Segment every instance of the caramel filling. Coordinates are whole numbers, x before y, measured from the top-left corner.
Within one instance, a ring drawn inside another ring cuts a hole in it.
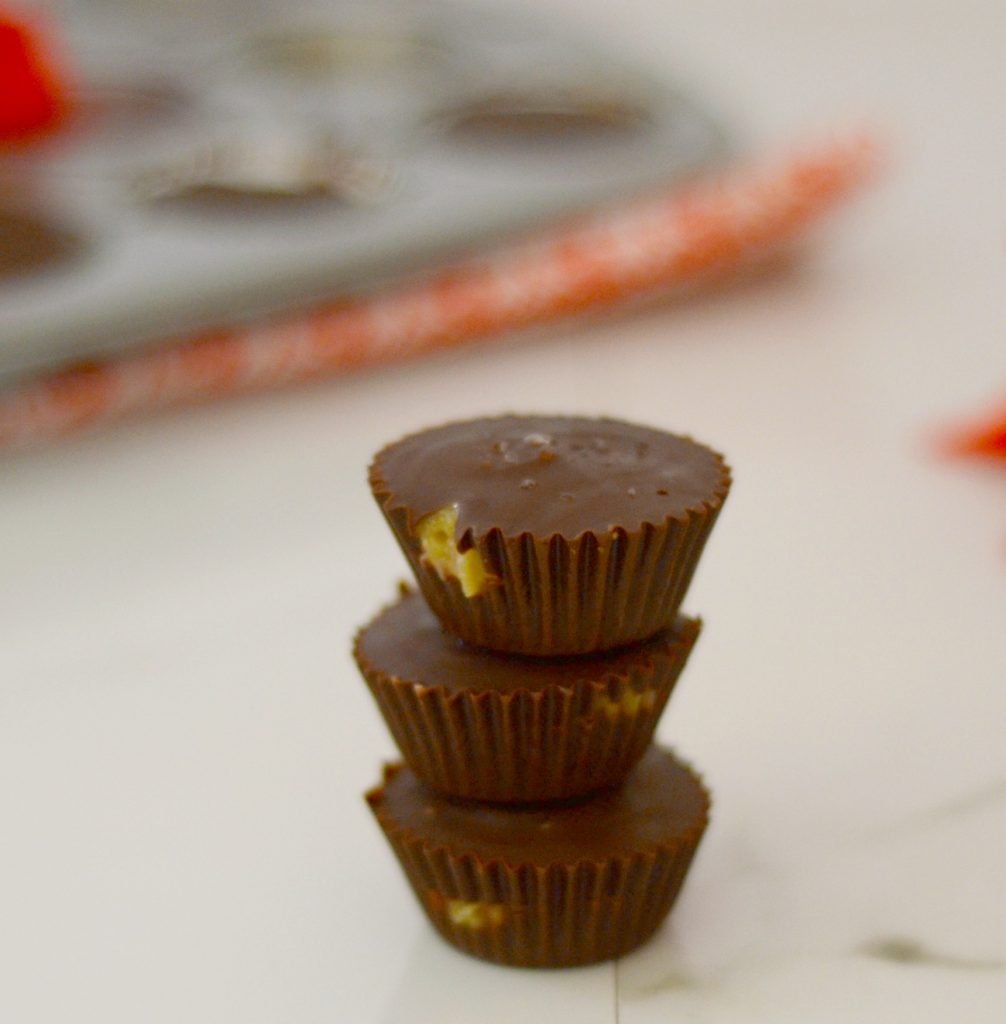
[[[614,719],[621,716],[630,717],[637,715],[643,710],[652,710],[655,705],[656,695],[655,690],[645,690],[641,692],[629,688],[617,699],[613,699],[605,693],[595,695],[592,705],[592,711],[596,714],[603,714],[609,718]]]
[[[457,505],[450,505],[430,514],[419,521],[417,529],[424,559],[432,566],[443,579],[453,578],[458,580],[465,597],[472,597],[482,592],[490,578],[478,551],[473,547],[461,553],[456,543],[455,534],[458,517]]]
[[[456,899],[449,899],[446,905],[448,918],[453,924],[474,930],[480,930],[485,928],[502,924],[505,914],[503,905],[498,903],[472,902]]]

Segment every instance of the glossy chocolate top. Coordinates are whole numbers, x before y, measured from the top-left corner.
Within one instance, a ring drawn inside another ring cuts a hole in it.
[[[557,533],[571,540],[587,530],[599,534],[619,526],[633,531],[646,522],[656,524],[721,504],[730,485],[729,471],[718,453],[687,438],[611,419],[509,415],[448,424],[406,437],[379,452],[371,468],[371,485],[386,511],[399,507],[407,509],[413,524],[426,515],[450,505],[458,505],[457,537],[482,536],[495,527],[511,537],[526,532],[541,538]]]
[[[451,800],[428,789],[406,768],[395,766],[387,771],[384,787],[367,795],[375,811],[391,828],[408,830],[429,847],[444,847],[456,856],[470,854],[484,861],[502,860],[512,865],[527,863],[543,866],[558,863],[599,860],[676,844],[700,832],[708,815],[709,797],[699,780],[667,751],[651,746],[623,786],[570,804],[503,807]]]
[[[694,643],[700,629],[700,621],[679,616],[674,628],[655,639],[605,654],[570,657],[508,657],[471,647],[445,631],[420,595],[410,592],[394,605],[384,610],[357,635],[356,654],[362,665],[395,679],[424,686],[440,686],[448,690],[508,691],[516,689],[539,690],[552,686],[570,687],[581,681],[601,681],[643,669],[656,659],[683,658]]]

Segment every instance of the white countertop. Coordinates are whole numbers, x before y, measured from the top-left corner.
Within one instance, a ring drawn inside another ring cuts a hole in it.
[[[821,230],[796,267],[719,292],[339,382],[136,422],[1,460],[0,492],[0,1022],[89,1024],[536,1023],[870,1024],[880,1022],[999,1024],[1006,1016],[1006,478],[1001,469],[940,462],[927,449],[932,430],[1002,398],[1006,384],[1004,305],[1006,10],[999,3],[707,2],[541,0],[649,61],[678,67],[760,145],[781,144],[825,123],[866,115],[892,143],[885,180]],[[702,770],[715,795],[713,822],[671,921],[646,948],[616,964],[556,973],[485,966],[444,947],[427,927],[360,796],[394,748],[349,656],[349,640],[407,570],[365,487],[365,463],[381,443],[434,420],[511,409],[614,414],[693,434],[728,453],[737,480],[686,604],[707,627],[658,733]]]

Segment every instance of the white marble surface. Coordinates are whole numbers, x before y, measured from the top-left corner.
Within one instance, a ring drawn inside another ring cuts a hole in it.
[[[1002,395],[1006,382],[1003,324],[1006,146],[998,123],[1006,101],[1001,55],[1006,15],[999,3],[735,2],[667,6],[659,0],[541,0],[653,62],[685,68],[757,142],[781,142],[826,119],[867,114],[894,143],[886,180],[826,228],[793,270],[712,296],[548,332],[543,337],[285,394],[162,417],[1,461],[0,492],[0,1021],[16,1024],[205,1022],[403,1024],[534,1021],[587,1024],[1002,1021],[1006,1015],[1006,474],[935,461],[925,447],[932,427]],[[659,733],[702,768],[716,795],[713,824],[671,922],[647,948],[615,965],[550,974],[496,969],[454,954],[429,933],[360,798],[392,746],[348,657],[348,635],[388,594],[404,567],[363,485],[368,454],[388,438],[441,417],[509,408],[613,413],[692,432],[728,452],[738,480],[687,603],[708,625]]]

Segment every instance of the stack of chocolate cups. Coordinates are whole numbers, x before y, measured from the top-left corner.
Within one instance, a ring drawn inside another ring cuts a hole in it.
[[[669,913],[708,821],[709,795],[696,775],[670,752],[651,744],[654,729],[700,632],[701,624],[678,611],[731,482],[722,456],[688,438],[609,419],[507,416],[453,423],[404,438],[377,453],[369,476],[374,494],[415,573],[420,592],[403,587],[400,598],[357,634],[353,653],[405,761],[386,766],[383,781],[366,798],[435,930],[455,947],[486,960],[521,966],[571,966],[614,958],[645,942]]]

